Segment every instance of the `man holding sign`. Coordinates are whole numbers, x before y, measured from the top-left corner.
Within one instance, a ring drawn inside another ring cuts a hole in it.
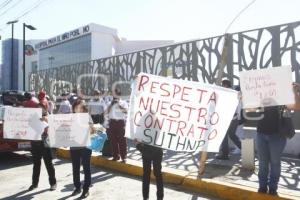
[[[216,86],[181,80],[172,79],[141,73],[135,80],[132,86],[132,91],[130,99],[130,106],[126,128],[126,132],[125,136],[141,142],[137,147],[142,153],[144,173],[143,176],[143,195],[144,199],[148,199],[149,191],[149,184],[151,168],[152,161],[157,184],[157,199],[163,199],[163,182],[161,174],[162,149],[169,149],[175,151],[197,152],[202,151],[218,152],[219,147],[222,142],[238,103],[237,92],[229,89]],[[223,104],[229,102],[231,104]]]
[[[240,73],[240,80],[243,97],[243,104],[244,108],[251,108],[262,107],[260,118],[257,125],[257,136],[256,140],[259,163],[259,171],[258,175],[259,181],[259,187],[258,192],[263,193],[268,193],[271,195],[277,195],[277,191],[281,170],[281,156],[286,144],[286,137],[280,134],[280,128],[283,116],[283,109],[287,109],[287,106],[281,106],[286,105],[294,104],[294,100],[295,100],[292,88],[292,72],[290,67],[286,67],[276,67]]]
[[[25,93],[25,102],[23,102],[24,107],[27,107],[25,112],[29,114],[29,107],[31,111],[35,110],[39,110],[39,118],[33,122],[29,122],[28,125],[32,127],[33,131],[28,131],[28,133],[32,134],[36,131],[37,138],[32,138],[31,145],[31,150],[33,161],[32,185],[27,189],[30,191],[38,187],[41,165],[41,161],[43,158],[46,167],[49,178],[50,188],[51,191],[55,190],[57,186],[56,184],[55,169],[52,162],[52,156],[51,149],[45,144],[45,140],[47,133],[48,128],[47,119],[48,114],[47,109],[44,105],[43,101],[37,102],[35,100],[30,93]],[[19,117],[20,121],[24,115]],[[40,120],[41,117],[41,122]]]

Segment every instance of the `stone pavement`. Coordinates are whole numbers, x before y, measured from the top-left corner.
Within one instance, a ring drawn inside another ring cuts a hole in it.
[[[198,166],[199,154],[185,153],[180,153],[169,151],[165,151],[163,161],[164,182],[180,185],[191,190],[204,193],[225,199],[281,199],[300,199],[300,160],[295,158],[283,157],[282,162],[282,172],[279,187],[279,197],[276,197],[257,193],[258,183],[258,179],[257,175],[258,169],[258,163],[256,158],[255,160],[255,170],[247,170],[242,168],[240,159],[240,155],[231,155],[229,160],[218,160],[214,158],[214,154],[208,152],[208,158],[206,164],[205,172],[201,178],[197,178],[198,172]],[[100,155],[102,154],[93,152],[92,164],[134,175],[141,176],[142,172],[141,154],[135,149],[133,144],[129,140],[128,155],[128,160],[126,164],[119,162],[112,161]],[[64,157],[68,157],[66,150],[59,150],[58,155]]]

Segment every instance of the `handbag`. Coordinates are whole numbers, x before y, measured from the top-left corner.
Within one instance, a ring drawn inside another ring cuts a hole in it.
[[[106,133],[100,132],[101,131],[97,132],[91,136],[91,146],[87,148],[89,148],[93,151],[99,152],[102,151],[104,144],[107,139],[107,137]]]
[[[279,115],[279,128],[278,130],[279,134],[289,139],[291,139],[295,134],[295,130],[294,125],[292,120],[290,111],[285,107],[281,107],[279,110],[280,114]]]

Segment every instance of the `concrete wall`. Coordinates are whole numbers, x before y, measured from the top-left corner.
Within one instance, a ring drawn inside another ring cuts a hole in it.
[[[91,59],[93,60],[105,57],[109,57],[113,55],[113,48],[114,48],[116,43],[115,39],[112,34],[100,33],[95,32],[93,33],[92,34],[92,40]]]

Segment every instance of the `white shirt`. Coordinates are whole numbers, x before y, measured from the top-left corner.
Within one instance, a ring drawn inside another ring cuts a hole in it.
[[[67,100],[65,100],[61,102],[60,105],[58,112],[58,113],[69,114],[67,113],[72,113],[72,107],[69,101]]]
[[[119,101],[119,102],[114,104],[111,109],[108,115],[109,120],[110,119],[119,120],[126,120],[127,114],[122,111],[120,107],[124,108],[124,109],[128,110],[128,105],[126,101],[120,100]]]
[[[100,97],[97,99],[92,99],[89,103],[89,107],[88,105],[89,111],[89,112],[91,115],[95,115],[102,114],[106,108],[106,104],[104,100],[102,100],[104,99]]]

